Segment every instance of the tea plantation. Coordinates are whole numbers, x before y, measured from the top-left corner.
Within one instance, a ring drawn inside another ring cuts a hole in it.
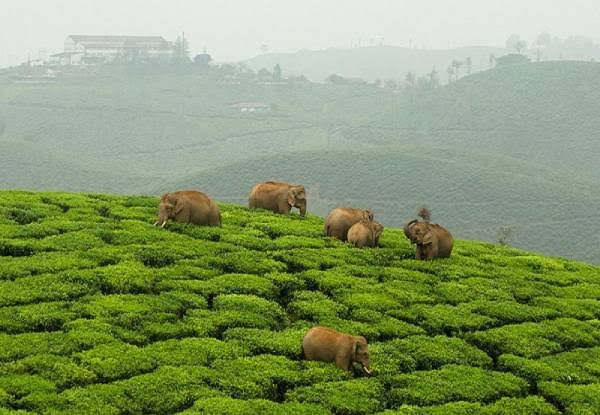
[[[2,191],[0,199],[0,413],[94,414],[437,414],[600,414],[600,268],[583,263],[543,257],[511,248],[484,243],[457,241],[452,259],[429,262],[413,261],[411,248],[400,229],[386,229],[379,249],[359,250],[322,236],[322,218],[282,217],[233,205],[221,205],[224,228],[204,228],[170,223],[165,229],[153,228],[158,198],[99,195]],[[365,336],[370,344],[373,377],[345,373],[331,364],[302,361],[300,345],[305,330],[318,324]]]

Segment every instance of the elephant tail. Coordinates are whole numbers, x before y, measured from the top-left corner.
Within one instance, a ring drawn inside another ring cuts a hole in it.
[[[222,227],[222,216],[220,210],[219,213],[219,227]]]
[[[420,216],[424,221],[429,222],[431,217],[431,213],[430,212],[427,208],[423,207],[418,211],[418,216]]]

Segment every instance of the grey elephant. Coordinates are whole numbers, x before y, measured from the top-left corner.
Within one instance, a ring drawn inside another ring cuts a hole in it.
[[[326,327],[318,326],[310,329],[303,338],[302,347],[305,359],[326,362],[335,362],[336,366],[347,371],[351,370],[353,362],[360,363],[364,372],[369,376],[371,373],[367,340],[361,336],[355,336],[339,332]]]
[[[379,247],[379,239],[384,229],[383,225],[376,221],[363,220],[362,220],[352,225],[348,232],[347,240],[358,248],[369,247]]]
[[[307,205],[306,192],[304,186],[279,182],[267,181],[269,182],[259,183],[252,188],[249,198],[249,208],[260,208],[270,210],[276,213],[285,214],[289,214],[293,207],[298,208],[302,218],[306,215]]]
[[[212,226],[221,226],[221,214],[218,206],[204,193],[192,190],[186,190],[170,193],[166,193],[161,196],[158,212],[158,217],[154,225],[164,227],[169,219],[179,223]]]
[[[361,220],[367,220],[371,221],[374,219],[374,215],[372,211],[368,209],[346,208],[334,208],[328,215],[325,220],[324,229],[325,236],[329,236],[334,237],[342,241],[346,241],[348,236],[348,231],[353,225]]]
[[[423,208],[418,212],[423,221],[416,219],[410,221],[405,224],[404,229],[405,236],[416,246],[415,253],[416,260],[431,260],[437,258],[449,258],[452,252],[453,246],[453,237],[450,232],[440,225],[430,223],[430,213],[427,209]]]

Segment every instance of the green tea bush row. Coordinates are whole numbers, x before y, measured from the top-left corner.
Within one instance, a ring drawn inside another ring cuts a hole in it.
[[[537,323],[525,323],[505,326],[484,331],[466,334],[465,338],[493,356],[497,356],[504,353],[511,353],[522,357],[533,358],[568,350],[579,347],[591,347],[597,345],[600,340],[600,325],[568,318],[561,318],[554,320],[549,320]]]
[[[502,397],[517,397],[527,395],[528,385],[526,381],[511,374],[489,371],[479,368],[455,365],[447,365],[440,369],[429,371],[421,371],[391,377],[389,381],[391,387],[388,398],[391,407],[399,407],[404,404],[423,406],[439,404],[454,401],[465,401],[489,403]]]

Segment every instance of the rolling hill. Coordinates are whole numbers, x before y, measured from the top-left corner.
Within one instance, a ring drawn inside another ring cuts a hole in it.
[[[267,84],[250,81],[223,83],[219,71],[204,72],[190,68],[103,67],[91,72],[68,74],[49,84],[14,84],[7,78],[0,79],[0,184],[5,188],[149,194],[184,186],[200,187],[223,200],[244,200],[251,183],[265,179],[282,179],[305,183],[313,188],[312,211],[322,214],[337,203],[373,203],[387,225],[399,226],[421,204],[429,205],[440,222],[448,223],[460,237],[494,241],[501,226],[515,227],[514,243],[520,247],[598,262],[597,239],[600,226],[594,207],[598,204],[600,142],[596,138],[599,126],[600,92],[592,86],[600,82],[600,64],[579,62],[547,62],[498,68],[466,77],[448,86],[430,90],[416,89],[397,93],[367,85]],[[270,112],[241,112],[230,105],[242,102],[267,103]]]
[[[360,250],[322,236],[323,221],[316,217],[281,216],[222,203],[223,228],[205,228],[170,223],[165,230],[153,226],[158,197],[1,191],[0,196],[0,413],[205,414],[463,414],[467,413],[498,414],[532,413],[544,415],[594,413],[599,406],[600,306],[600,268],[579,262],[547,257],[487,243],[457,241],[451,259],[426,262],[411,260],[413,252],[401,230],[385,229],[380,248]],[[358,368],[347,374],[331,364],[303,361],[300,345],[307,328],[321,324],[368,338],[373,377],[361,377]]]
[[[523,162],[483,155],[466,155],[452,149],[427,149],[422,147],[371,149],[367,152],[332,150],[321,152],[295,153],[246,161],[211,170],[171,183],[166,183],[156,188],[153,193],[160,193],[172,188],[201,188],[219,200],[246,204],[249,190],[258,181],[279,179],[302,183],[307,186],[309,197],[309,213],[325,216],[332,208],[342,205],[366,207],[375,210],[377,219],[388,226],[401,227],[406,220],[414,216],[419,207],[425,205],[431,208],[434,220],[442,223],[462,238],[496,241],[502,227],[513,229],[512,244],[546,253],[598,262],[600,258],[600,232],[596,232],[600,219],[597,208],[600,204],[600,185],[564,175],[551,170],[537,169]]]
[[[467,47],[444,50],[429,50],[387,46],[374,46],[349,49],[332,48],[324,50],[305,50],[293,53],[267,53],[243,62],[251,68],[257,71],[264,67],[270,70],[278,63],[286,74],[303,75],[315,82],[322,82],[330,75],[334,73],[346,77],[356,77],[369,81],[389,79],[400,81],[404,81],[406,74],[411,72],[419,76],[424,76],[436,68],[443,83],[447,82],[446,69],[454,59],[463,61],[468,57],[472,58],[473,66],[472,71],[481,71],[489,68],[489,58],[492,53],[498,57],[509,53],[507,49],[490,47]],[[462,75],[466,74],[466,69],[462,69]]]

